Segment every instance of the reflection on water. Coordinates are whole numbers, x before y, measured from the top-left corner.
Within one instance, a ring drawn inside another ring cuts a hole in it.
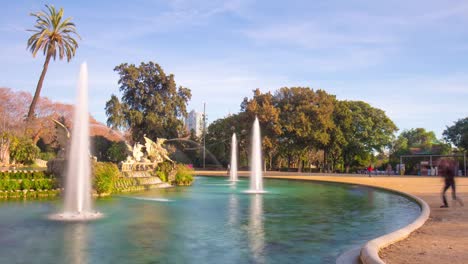
[[[88,239],[89,236],[88,231],[88,226],[84,223],[73,223],[66,226],[64,230],[64,244],[68,245],[65,247],[66,263],[74,264],[78,264],[89,263],[87,252],[88,251],[86,246],[89,244]]]
[[[253,261],[256,263],[265,263],[265,256],[264,252],[265,242],[265,238],[263,218],[263,196],[259,194],[251,195],[250,206],[250,210],[249,227],[248,234]]]
[[[232,194],[229,196],[228,205],[228,225],[232,227],[237,227],[239,220],[239,200],[237,195],[236,194]]]

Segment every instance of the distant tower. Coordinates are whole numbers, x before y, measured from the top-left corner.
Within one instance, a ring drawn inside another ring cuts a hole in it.
[[[188,131],[194,130],[197,137],[201,137],[203,133],[203,113],[195,112],[197,111],[193,110],[191,112],[190,111],[186,120],[186,126]]]

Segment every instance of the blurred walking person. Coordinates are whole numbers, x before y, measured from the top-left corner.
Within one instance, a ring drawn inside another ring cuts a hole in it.
[[[456,196],[455,172],[456,170],[455,162],[451,160],[447,159],[442,159],[439,164],[439,170],[440,174],[444,177],[444,187],[442,193],[442,195],[443,205],[439,206],[442,208],[449,208],[445,193],[450,188],[451,188],[452,194],[452,198],[453,200],[458,202],[462,207],[463,203],[461,199]]]

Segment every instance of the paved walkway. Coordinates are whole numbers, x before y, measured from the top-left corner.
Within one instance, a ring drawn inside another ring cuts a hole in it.
[[[440,192],[443,186],[442,177],[423,177],[377,176],[369,177],[362,175],[346,175],[306,174],[279,172],[268,172],[265,177],[291,179],[312,180],[361,184],[378,187],[384,187],[412,194],[419,197],[427,202],[431,209],[430,219],[421,228],[411,234],[408,238],[386,248],[380,252],[381,258],[387,263],[409,263],[413,264],[446,263],[454,264],[468,263],[468,178],[457,178],[457,192],[467,205],[463,207],[453,202],[450,208],[439,208],[441,204]],[[196,171],[200,175],[225,175],[226,171]],[[248,176],[247,172],[241,172],[239,176]],[[450,198],[450,192],[447,197]]]

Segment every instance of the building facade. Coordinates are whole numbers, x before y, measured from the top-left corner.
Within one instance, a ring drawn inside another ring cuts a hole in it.
[[[194,130],[195,134],[197,137],[201,137],[203,133],[203,114],[194,110],[192,110],[192,111],[188,113],[188,115],[186,119],[186,127],[189,132],[192,130]]]

